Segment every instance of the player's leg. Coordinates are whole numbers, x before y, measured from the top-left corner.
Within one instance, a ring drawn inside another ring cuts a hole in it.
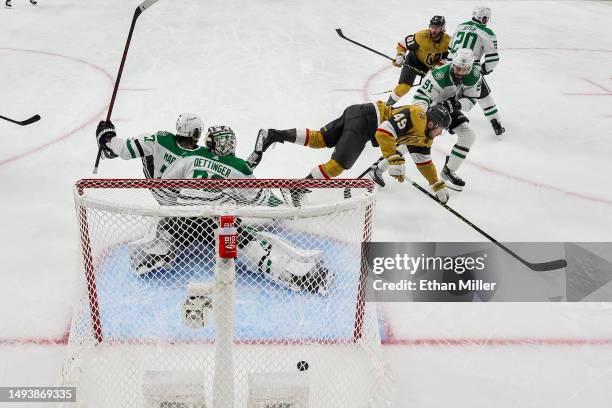
[[[246,161],[254,168],[258,165],[263,157],[263,153],[271,146],[276,143],[283,143],[288,142],[312,148],[323,148],[335,146],[336,141],[342,132],[344,121],[344,112],[341,117],[334,120],[325,126],[321,130],[305,129],[297,129],[295,128],[283,130],[271,129],[260,129],[256,141],[254,150]]]
[[[249,227],[239,228],[238,232],[239,252],[238,259],[250,269],[262,274],[265,278],[282,286],[298,292],[303,291],[326,294],[330,287],[332,280],[332,273],[325,267],[321,250],[307,250],[299,248],[293,244],[277,235],[267,232],[258,232]]]
[[[132,267],[139,275],[161,269],[169,269],[174,266],[177,256],[187,248],[192,243],[197,241],[206,244],[214,244],[214,231],[216,227],[214,218],[192,217],[188,218],[163,218],[152,225],[144,237],[127,245]]]
[[[389,106],[393,106],[397,102],[405,95],[409,92],[413,85],[416,77],[418,74],[408,65],[404,65],[402,68],[399,79],[398,84],[391,93],[386,103]],[[412,61],[408,61],[409,65]]]
[[[468,125],[469,120],[460,111],[456,111],[453,115],[453,120],[449,129],[450,133],[457,134],[457,142],[453,147],[449,156],[447,156],[445,165],[441,172],[440,178],[445,181],[447,187],[457,191],[462,191],[465,185],[464,181],[456,175],[456,172],[466,158],[475,140],[476,136],[472,129]]]
[[[128,244],[128,251],[131,265],[138,275],[142,275],[155,270],[172,268],[174,261],[174,239],[167,224],[172,223],[171,219],[163,218],[154,222],[150,227],[144,237]]]
[[[500,118],[497,107],[491,93],[491,90],[483,76],[482,83],[482,87],[480,99],[478,99],[478,103],[482,109],[485,116],[490,122],[496,135],[501,139],[502,135],[505,131],[505,128],[502,127]]]
[[[326,141],[331,144],[332,140],[335,147],[330,160],[325,163],[315,166],[309,175],[310,177],[320,179],[327,179],[337,177],[345,170],[350,169],[359,157],[369,140],[368,134],[373,132],[372,126],[368,121],[368,114],[372,115],[376,114],[373,107],[369,105],[353,105],[345,110],[343,117],[343,124],[341,134],[334,130],[332,139],[330,125],[324,127],[321,131]],[[367,111],[371,108],[372,112]]]

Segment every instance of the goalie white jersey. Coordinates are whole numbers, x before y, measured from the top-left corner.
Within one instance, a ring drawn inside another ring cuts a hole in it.
[[[480,61],[484,55],[483,69],[489,74],[497,65],[499,61],[499,55],[497,47],[497,37],[491,29],[484,25],[472,20],[463,23],[458,26],[451,40],[449,50],[448,60],[450,61],[458,50],[462,48],[470,48],[473,52],[475,61]]]
[[[196,155],[191,155],[178,160],[166,170],[162,178],[167,179],[201,178],[210,179],[243,179],[254,178],[251,168],[245,161],[232,155],[224,156],[216,156],[208,149],[204,148]],[[226,204],[239,203],[245,205],[267,205],[272,197],[269,189],[236,189],[228,188],[223,190],[199,189],[183,189],[176,193],[176,204]]]

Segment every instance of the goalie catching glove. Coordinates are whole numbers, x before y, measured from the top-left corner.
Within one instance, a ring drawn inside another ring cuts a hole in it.
[[[448,202],[449,198],[449,196],[444,181],[439,181],[431,185],[431,187],[436,196],[438,200],[439,201],[444,204]]]
[[[404,182],[405,176],[405,161],[404,157],[400,154],[394,154],[387,158],[389,165],[388,170],[388,174],[395,178],[400,182]]]
[[[107,144],[112,138],[116,137],[116,133],[114,125],[111,121],[100,121],[97,127],[96,131],[96,135],[97,141],[99,148],[101,148],[103,153],[106,158],[111,159],[118,157]]]

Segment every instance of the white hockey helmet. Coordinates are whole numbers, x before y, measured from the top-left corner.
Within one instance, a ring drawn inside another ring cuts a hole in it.
[[[489,21],[491,16],[491,12],[490,8],[483,6],[475,6],[472,13],[472,19],[484,25],[486,25],[488,21]],[[487,21],[483,21],[483,20],[486,16]]]
[[[468,48],[462,48],[457,51],[453,57],[452,61],[452,65],[459,68],[467,73],[472,67],[474,62],[474,58],[473,51]]]
[[[198,115],[190,113],[184,113],[179,115],[177,119],[176,126],[176,135],[180,137],[188,137],[193,139],[196,141],[199,139],[203,131],[203,123],[201,119]]]
[[[234,131],[228,126],[213,126],[208,128],[205,138],[205,144],[215,155],[220,156],[235,155],[236,139]]]

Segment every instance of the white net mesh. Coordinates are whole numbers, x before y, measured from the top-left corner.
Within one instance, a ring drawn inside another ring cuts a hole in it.
[[[229,407],[266,406],[355,407],[375,405],[381,393],[385,375],[375,308],[364,301],[365,272],[360,244],[370,239],[374,206],[372,181],[368,180],[79,180],[74,189],[84,263],[84,280],[74,312],[69,341],[69,354],[64,367],[64,383],[76,385],[80,403],[88,407]],[[238,245],[235,273],[226,276],[225,286],[219,284],[215,237],[220,215],[235,215]],[[289,378],[297,375],[297,384],[287,392],[287,380],[275,391],[273,378]],[[210,292],[197,294],[187,288],[201,282]],[[277,393],[263,406],[253,397]],[[211,300],[213,313],[201,306]],[[309,390],[306,402],[301,396],[305,386]],[[291,399],[290,390],[296,390],[295,402]],[[262,382],[267,388],[251,389]],[[230,393],[232,401],[222,400]]]

